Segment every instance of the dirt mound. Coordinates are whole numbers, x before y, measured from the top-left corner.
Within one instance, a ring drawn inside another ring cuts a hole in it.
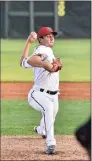
[[[87,160],[89,159],[87,153],[80,145],[73,136],[56,136],[57,144],[56,150],[56,154],[54,155],[49,155],[45,154],[45,140],[40,137],[32,136],[2,136],[1,139],[1,160]]]

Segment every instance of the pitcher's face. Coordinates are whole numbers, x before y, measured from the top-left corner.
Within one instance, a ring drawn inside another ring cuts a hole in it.
[[[54,35],[51,33],[43,37],[42,41],[41,39],[41,44],[45,45],[46,46],[53,47],[55,39],[54,40]]]

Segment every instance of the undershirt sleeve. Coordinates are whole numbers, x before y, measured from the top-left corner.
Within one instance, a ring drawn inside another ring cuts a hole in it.
[[[34,68],[29,64],[27,62],[30,57],[26,57],[28,58],[24,58],[22,61],[22,67],[25,68]]]

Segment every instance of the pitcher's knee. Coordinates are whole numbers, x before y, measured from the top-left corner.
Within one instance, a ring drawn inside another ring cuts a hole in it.
[[[51,108],[47,108],[45,111],[45,116],[50,119],[50,122],[52,120],[53,122],[53,109]]]

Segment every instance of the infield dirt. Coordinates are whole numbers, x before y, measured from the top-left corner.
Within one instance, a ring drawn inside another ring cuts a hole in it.
[[[60,92],[59,99],[66,100],[89,100],[90,98],[90,83],[60,83],[59,88],[60,86]],[[23,83],[25,82],[17,83],[6,83],[8,82],[4,83],[2,81],[1,86],[1,98],[4,99],[26,99],[27,97],[28,91],[29,93],[30,87],[31,89],[33,84],[32,82],[30,83]]]

